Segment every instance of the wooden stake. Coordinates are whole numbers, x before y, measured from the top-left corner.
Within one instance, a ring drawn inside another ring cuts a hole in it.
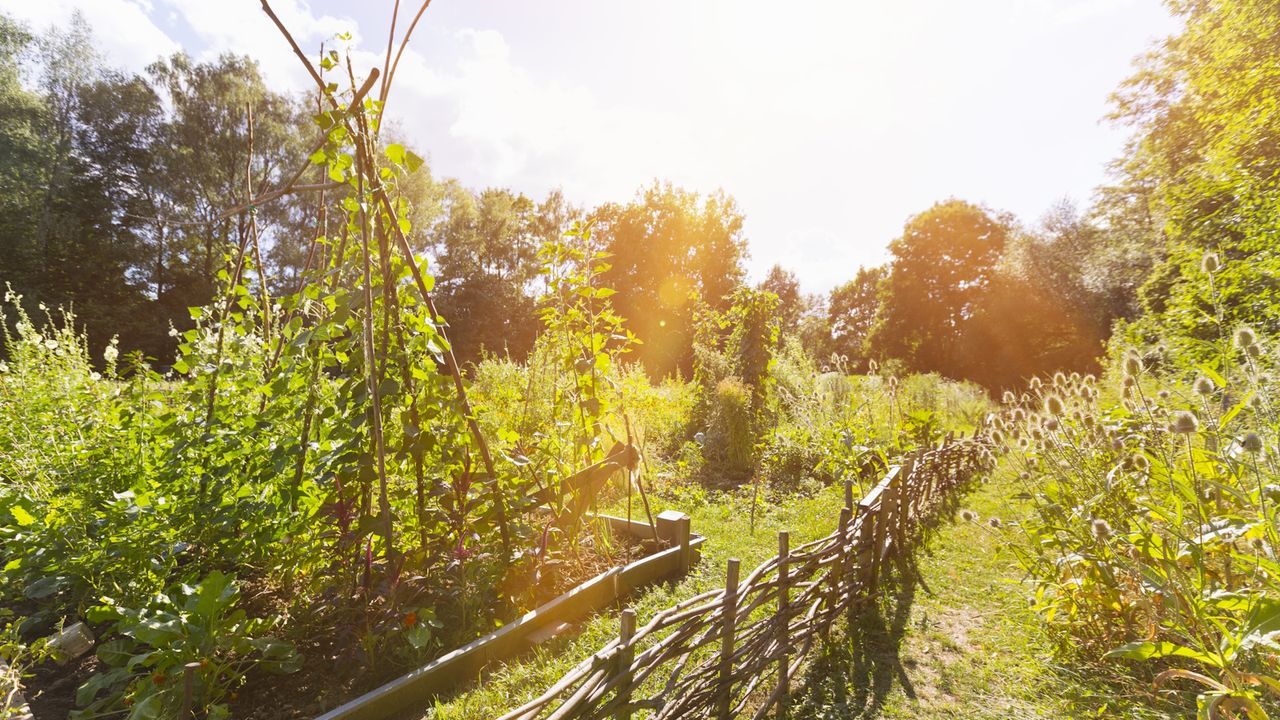
[[[790,650],[789,627],[790,600],[789,595],[789,533],[781,530],[778,535],[778,574],[779,592],[777,612],[777,641],[779,648],[777,691],[778,697],[778,718],[786,718],[789,714],[789,680]]]
[[[200,668],[199,662],[191,662],[183,666],[183,692],[180,710],[178,717],[182,720],[187,720],[192,717],[193,707],[194,685],[194,679],[195,671]]]
[[[636,630],[636,611],[630,607],[621,611],[619,632],[620,648],[618,656],[618,671],[622,679],[618,691],[619,707],[614,716],[620,720],[630,720],[632,713],[629,706],[631,699],[631,667],[634,657],[634,649],[631,645]]]
[[[737,597],[740,563],[738,558],[729,558],[727,566],[727,577],[722,609],[722,623],[719,680],[717,692],[716,717],[722,720],[730,720],[732,709],[732,660],[736,631]]]

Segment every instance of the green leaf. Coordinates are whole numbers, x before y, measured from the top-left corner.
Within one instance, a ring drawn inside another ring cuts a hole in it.
[[[423,158],[411,151],[406,151],[403,165],[410,173],[415,172],[424,164]]]
[[[1191,648],[1166,641],[1158,642],[1143,641],[1126,644],[1106,653],[1105,657],[1112,658],[1121,658],[1141,661],[1165,657],[1182,657],[1196,660],[1203,664],[1215,667],[1221,667],[1221,662],[1217,658]]]
[[[42,599],[51,596],[61,589],[65,583],[65,579],[60,576],[48,576],[35,581],[27,586],[24,590],[24,595],[29,599]]]
[[[416,649],[420,650],[431,644],[433,637],[430,627],[420,622],[406,632],[406,638],[411,645]]]
[[[388,159],[396,165],[404,165],[406,150],[402,144],[394,143],[388,145],[384,151]]]
[[[19,505],[15,505],[10,508],[11,514],[19,525],[24,526],[30,526],[36,522],[36,518],[25,509]]]

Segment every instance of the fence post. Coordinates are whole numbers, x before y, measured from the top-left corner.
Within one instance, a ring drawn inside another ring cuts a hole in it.
[[[667,510],[660,513],[656,519],[657,530],[659,537],[680,549],[679,561],[681,574],[687,573],[691,567],[692,561],[690,550],[690,517],[681,511]]]
[[[777,718],[786,718],[789,713],[789,675],[790,654],[789,621],[790,604],[789,595],[789,533],[781,530],[778,535],[778,572],[779,592],[777,612],[777,640],[780,650],[778,666],[778,709]]]
[[[866,562],[860,567],[860,573],[864,590],[869,593],[874,586],[876,566],[878,562],[878,552],[876,548],[877,528],[880,516],[879,509],[868,505],[864,507],[860,505],[861,531],[861,544],[865,546],[862,551],[866,553]]]
[[[828,637],[833,623],[837,615],[837,607],[841,598],[841,587],[846,561],[852,552],[853,543],[847,536],[852,517],[852,508],[846,507],[841,509],[837,535],[838,541],[838,555],[829,572],[830,583],[827,602],[828,615],[821,627],[821,634],[824,639]]]
[[[180,720],[188,720],[193,717],[193,701],[195,673],[200,667],[199,662],[191,662],[184,665],[183,670],[183,691],[179,713]]]
[[[692,564],[691,537],[691,520],[689,516],[685,515],[680,521],[677,528],[680,551],[680,560],[682,571],[687,574],[691,568]]]
[[[737,558],[729,558],[727,566],[727,576],[722,608],[722,623],[719,677],[719,686],[717,690],[717,701],[716,716],[722,720],[730,720],[732,709],[732,659],[734,647],[736,624],[738,585],[740,562]]]
[[[914,461],[908,461],[905,465],[902,472],[902,479],[898,487],[895,500],[897,519],[898,537],[896,541],[898,551],[905,552],[905,548],[908,532],[911,526],[913,513],[911,509],[911,503],[915,494],[912,490],[913,484],[916,477]]]
[[[873,548],[870,575],[870,589],[874,589],[878,582],[880,566],[886,543],[888,514],[889,510],[888,498],[882,493],[874,513],[875,519],[873,537]]]
[[[614,716],[619,720],[630,720],[632,712],[629,707],[631,699],[631,668],[634,657],[634,650],[631,644],[636,628],[636,611],[629,607],[623,610],[620,617],[618,668],[622,679],[618,687],[618,696],[619,706]]]
[[[853,485],[852,480],[846,477],[844,481],[844,506],[851,509],[854,507],[853,490]]]

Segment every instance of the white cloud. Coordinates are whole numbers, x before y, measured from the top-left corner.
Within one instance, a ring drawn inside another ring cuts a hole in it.
[[[262,9],[259,0],[160,0],[179,14],[192,31],[205,45],[204,52],[192,54],[202,60],[210,60],[225,52],[251,55],[258,61],[264,77],[270,86],[295,90],[310,90],[312,84],[304,68],[274,24]],[[327,42],[333,48],[337,34],[349,32],[353,37],[353,44],[358,45],[360,39],[356,22],[353,18],[313,14],[309,6],[300,0],[277,0],[271,6],[308,58],[318,57],[320,42]]]
[[[92,28],[96,43],[105,54],[109,64],[122,66],[133,71],[139,71],[159,57],[177,51],[181,47],[148,17],[153,9],[149,2],[134,2],[128,0],[7,0],[0,0],[0,10],[29,23],[35,31],[40,32],[53,25],[66,27],[74,11],[79,10]]]
[[[690,136],[674,113],[648,108],[605,107],[585,86],[541,80],[523,68],[500,32],[483,29],[462,29],[451,36],[457,52],[453,66],[440,71],[429,68],[425,59],[413,50],[407,51],[399,69],[389,115],[399,120],[432,153],[437,169],[478,184],[511,184],[529,192],[542,192],[561,186],[576,200],[593,202],[629,197],[641,183],[658,176],[678,178],[682,159],[696,157]]]

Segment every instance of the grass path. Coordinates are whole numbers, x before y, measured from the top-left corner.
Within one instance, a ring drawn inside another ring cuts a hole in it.
[[[1007,546],[1008,535],[987,525],[991,517],[1007,523],[1026,511],[1023,502],[1007,500],[1016,491],[997,474],[966,497],[961,506],[979,514],[978,522],[958,520],[940,527],[917,562],[921,583],[905,583],[863,615],[812,664],[801,691],[795,718],[939,720],[943,718],[1020,720],[1094,717],[1144,719],[1160,717],[1115,697],[1115,689],[1073,674],[1053,662],[1050,641],[1028,602],[1030,588],[1020,582],[1022,573]]]

